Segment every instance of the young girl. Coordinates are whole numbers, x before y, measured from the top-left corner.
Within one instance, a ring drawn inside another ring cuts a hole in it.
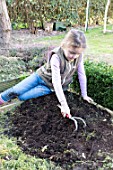
[[[87,96],[87,83],[86,78],[83,61],[83,53],[86,47],[86,39],[84,33],[81,31],[73,29],[71,29],[66,35],[64,39],[59,47],[54,49],[51,51],[46,64],[42,66],[34,73],[13,87],[8,89],[0,94],[0,104],[7,102],[16,97],[20,100],[24,100],[23,101],[33,98],[37,98],[37,97],[49,94],[53,92],[55,92],[59,102],[60,102],[61,106],[61,112],[64,117],[67,115],[70,117],[70,110],[64,94],[64,90],[68,89],[68,85],[72,82],[73,75],[77,70],[81,90],[81,94],[84,100],[86,100],[89,102],[93,100],[91,98]]]

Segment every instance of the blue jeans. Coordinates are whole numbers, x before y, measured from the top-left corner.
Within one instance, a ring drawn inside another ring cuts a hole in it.
[[[30,98],[35,98],[45,95],[52,93],[52,92],[49,87],[48,87],[44,81],[37,73],[34,73],[32,74],[28,77],[20,82],[16,85],[8,89],[1,93],[1,96],[4,101],[8,101],[16,97],[20,98],[18,99],[23,101],[25,100],[32,99]]]

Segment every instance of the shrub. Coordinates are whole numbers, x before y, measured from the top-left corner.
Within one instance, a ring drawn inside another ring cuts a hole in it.
[[[18,75],[20,75],[26,73],[27,69],[26,71],[26,66],[24,61],[21,60],[16,58],[17,57],[10,57],[8,58],[4,56],[0,56],[0,82],[6,81],[10,79],[12,79],[18,77]]]
[[[92,97],[96,103],[97,102],[99,104],[103,105],[103,106],[108,108],[112,110],[113,110],[113,66],[109,66],[105,63],[98,63],[92,62],[87,60],[86,62],[85,60],[85,68],[87,77],[88,95]],[[79,83],[75,80],[78,80],[77,74],[75,74],[74,77],[73,83],[71,87],[77,92],[79,93],[80,91]]]

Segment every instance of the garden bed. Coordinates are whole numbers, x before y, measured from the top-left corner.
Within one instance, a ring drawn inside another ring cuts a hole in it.
[[[74,123],[70,120],[61,116],[60,110],[57,106],[58,102],[56,97],[54,93],[43,97],[26,101],[19,106],[14,110],[7,112],[9,119],[8,132],[7,129],[4,133],[17,138],[17,143],[25,153],[41,158],[45,158],[50,160],[58,164],[66,170],[75,170],[78,168],[82,170],[96,170],[100,168],[112,169],[113,161],[113,125],[112,121],[111,116],[106,110],[103,110],[82,100],[80,97],[73,93],[69,92],[65,92],[66,97],[68,102],[71,109],[71,114],[74,116],[79,116],[83,118],[86,122],[87,125],[85,129],[80,121],[78,131],[74,131],[75,129]]]

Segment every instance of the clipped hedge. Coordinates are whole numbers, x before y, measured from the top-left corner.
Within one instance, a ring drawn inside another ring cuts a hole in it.
[[[94,101],[101,105],[110,109],[113,110],[113,66],[109,66],[105,63],[100,63],[92,62],[87,60],[86,62],[85,60],[85,67],[87,78],[88,95],[94,99]],[[77,74],[75,73],[72,86],[71,87],[78,93],[80,93],[80,88],[79,86]]]

